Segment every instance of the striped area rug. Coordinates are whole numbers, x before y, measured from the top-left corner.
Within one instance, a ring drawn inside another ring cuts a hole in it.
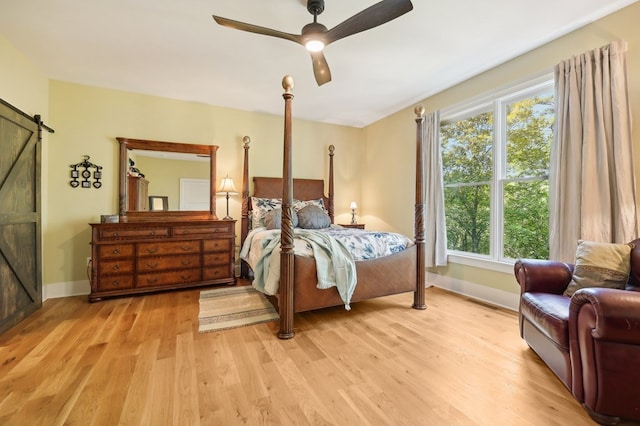
[[[204,333],[228,329],[277,320],[279,316],[272,304],[266,298],[263,294],[257,291],[250,286],[237,286],[201,291],[199,302],[199,332]]]

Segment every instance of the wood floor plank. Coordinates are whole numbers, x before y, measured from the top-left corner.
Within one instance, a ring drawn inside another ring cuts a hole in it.
[[[176,358],[174,403],[173,424],[186,425],[200,425],[199,404],[198,390],[195,366],[195,357],[193,343],[193,333],[191,329],[190,332],[178,335],[176,341]]]
[[[141,424],[144,417],[147,416],[150,409],[150,398],[153,394],[152,381],[152,374],[154,365],[157,359],[159,339],[142,342],[140,349],[140,357],[138,357],[137,362],[132,375],[131,384],[127,392],[124,405],[120,417],[119,424],[127,424],[134,425]]]
[[[150,385],[149,405],[144,414],[141,425],[156,425],[160,426],[167,425],[172,425],[175,410],[174,406],[176,398],[175,380],[176,374],[176,358],[164,358],[157,359],[153,366]]]
[[[36,425],[234,425],[238,424],[353,425],[595,425],[563,385],[519,337],[517,314],[435,288],[426,289],[427,310],[411,310],[412,294],[397,295],[353,304],[351,312],[338,307],[295,315],[295,338],[285,341],[277,339],[277,321],[206,334],[197,333],[199,290],[188,290],[88,303],[84,297],[47,300],[43,308],[0,337],[0,424],[9,426]]]

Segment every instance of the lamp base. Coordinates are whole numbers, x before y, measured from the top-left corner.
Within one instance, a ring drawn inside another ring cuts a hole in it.
[[[221,219],[223,220],[233,220],[233,218],[229,216],[225,216],[225,217]]]

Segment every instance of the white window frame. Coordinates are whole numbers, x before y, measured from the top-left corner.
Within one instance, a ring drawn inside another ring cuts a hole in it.
[[[440,117],[440,123],[455,121],[476,115],[485,112],[491,112],[493,116],[494,129],[492,133],[493,143],[493,175],[490,187],[490,207],[491,211],[490,240],[490,255],[485,255],[448,249],[448,258],[450,262],[507,273],[513,273],[514,259],[504,258],[503,223],[503,204],[504,184],[513,181],[536,180],[541,178],[530,178],[506,179],[506,125],[503,121],[506,114],[507,104],[553,91],[554,87],[553,73],[546,73],[540,76],[521,82],[466,101],[449,108],[441,110]]]

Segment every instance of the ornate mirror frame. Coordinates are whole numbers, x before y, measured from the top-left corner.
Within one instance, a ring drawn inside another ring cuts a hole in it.
[[[216,211],[216,194],[215,190],[216,176],[216,154],[219,147],[215,145],[205,145],[135,139],[117,137],[120,147],[119,170],[119,208],[120,222],[172,220],[217,220]],[[128,152],[133,149],[206,155],[210,157],[210,184],[209,211],[133,211],[127,210],[128,202],[128,190],[127,179],[129,167],[128,161],[129,157]]]

